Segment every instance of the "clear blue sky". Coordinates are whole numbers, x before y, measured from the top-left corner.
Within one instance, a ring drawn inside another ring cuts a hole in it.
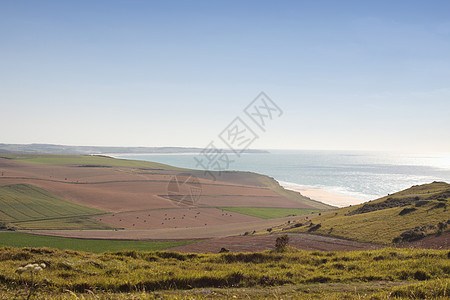
[[[32,1],[0,0],[0,143],[47,143],[79,145],[156,146],[204,146],[214,139],[231,122],[260,91],[265,91],[284,111],[283,115],[269,124],[266,132],[253,144],[253,148],[320,149],[357,149],[450,152],[450,1],[164,1]]]

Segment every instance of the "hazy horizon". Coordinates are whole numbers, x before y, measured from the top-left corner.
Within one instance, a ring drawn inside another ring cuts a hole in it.
[[[268,123],[266,130],[254,129],[258,137],[249,147],[254,149],[381,151],[432,153],[450,153],[450,100],[450,3],[446,1],[382,1],[372,2],[350,1],[285,1],[281,3],[266,1],[187,2],[181,1],[79,1],[4,1],[0,2],[0,125],[3,129],[0,138],[0,143],[144,147],[204,147],[214,140],[219,148],[228,147],[218,137],[236,117],[241,117],[248,125],[252,124],[242,111],[263,90],[283,112]]]
[[[408,151],[395,149],[385,150],[361,149],[329,149],[307,148],[259,148],[251,147],[247,150],[275,151],[312,151],[349,152],[354,152],[393,153],[391,154],[399,153],[399,154],[403,153],[412,154],[449,155],[450,159],[450,151]],[[171,146],[163,145],[153,146],[131,145],[121,145],[123,146],[105,144],[107,145],[92,145],[70,144],[64,144],[42,143],[37,142],[35,143],[5,143],[0,140],[0,144],[21,145],[53,145],[58,146],[81,147],[109,147],[113,148],[117,147],[130,148],[137,148],[141,147],[146,148],[193,148],[204,149],[205,146],[196,145],[190,146],[177,145]],[[171,154],[162,152],[161,153],[155,152],[149,153],[127,153],[133,155],[141,155],[164,154]],[[227,147],[225,146],[219,149],[227,149]],[[173,153],[176,154],[182,154],[180,153]],[[188,154],[192,154],[191,152]]]

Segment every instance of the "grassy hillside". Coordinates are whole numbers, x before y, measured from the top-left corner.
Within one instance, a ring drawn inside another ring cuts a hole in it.
[[[67,238],[44,236],[15,232],[0,232],[0,247],[4,246],[19,247],[45,247],[54,248],[62,250],[68,250],[83,251],[95,253],[102,253],[108,251],[131,250],[139,250],[152,251],[165,249],[194,243],[194,241],[120,241],[108,240],[82,239]]]
[[[324,235],[342,237],[354,240],[387,244],[395,242],[412,241],[429,235],[450,230],[450,213],[449,209],[450,193],[450,185],[442,182],[433,183],[412,187],[406,190],[359,205],[340,209],[314,218],[308,222],[304,222],[301,227],[291,229],[292,231],[309,232]]]
[[[39,298],[57,297],[61,299],[150,299],[235,298],[246,299],[250,298],[283,299],[299,298],[318,299],[384,299],[391,297],[445,298],[450,292],[450,263],[448,251],[435,250],[388,249],[373,251],[349,252],[329,252],[289,250],[284,252],[274,252],[207,254],[185,254],[170,252],[149,252],[131,251],[109,252],[101,254],[57,250],[46,248],[0,248],[0,293],[7,298],[21,298],[26,294],[23,287],[30,284],[30,274],[26,273],[19,275],[15,270],[30,263],[44,264],[48,266],[35,276],[35,285]]]
[[[158,163],[135,160],[116,159],[111,157],[92,155],[62,155],[40,154],[0,154],[0,158],[5,158],[28,163],[52,165],[98,165],[107,166],[126,167],[147,168],[169,170],[185,170],[183,169],[168,165]]]
[[[82,228],[91,229],[106,229],[111,227],[101,224],[87,218],[89,216],[107,213],[106,212],[96,209],[80,205],[74,203],[60,198],[44,190],[28,184],[14,184],[0,187],[0,222],[10,224],[14,227],[24,229],[50,229],[54,228],[67,229],[78,229]]]

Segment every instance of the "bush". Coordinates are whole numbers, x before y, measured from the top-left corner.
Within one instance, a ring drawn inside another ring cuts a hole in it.
[[[448,225],[446,223],[440,222],[438,224],[438,230],[441,231],[442,231],[448,227]]]
[[[276,238],[275,247],[276,251],[281,251],[285,249],[289,242],[289,238],[288,235],[283,235]]]
[[[319,224],[313,225],[313,223],[310,224],[312,225],[308,230],[308,232],[310,232],[318,230],[321,226],[321,224]]]
[[[395,243],[404,242],[410,242],[414,241],[419,240],[425,237],[425,233],[419,230],[408,230],[400,234],[400,236],[393,239],[394,244]]]
[[[402,216],[417,210],[416,208],[411,207],[409,208],[405,208],[401,211],[400,211],[399,215]]]

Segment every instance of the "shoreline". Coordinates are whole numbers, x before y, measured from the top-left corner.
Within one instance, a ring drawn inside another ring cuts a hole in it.
[[[283,188],[297,192],[304,196],[316,201],[341,208],[352,205],[357,205],[369,201],[338,193],[334,192],[330,192],[319,188],[303,186],[295,183],[280,181],[277,180],[278,182]],[[199,153],[188,152],[172,153],[156,153],[117,153],[99,154],[102,155],[109,156],[115,158],[120,158],[120,156],[139,156],[154,155],[156,156],[161,155],[199,155]]]
[[[341,194],[329,192],[325,190],[317,188],[314,188],[298,185],[294,183],[284,182],[279,182],[282,187],[286,189],[298,192],[304,196],[323,203],[335,206],[340,208],[352,205],[356,205],[369,201],[356,198]]]

